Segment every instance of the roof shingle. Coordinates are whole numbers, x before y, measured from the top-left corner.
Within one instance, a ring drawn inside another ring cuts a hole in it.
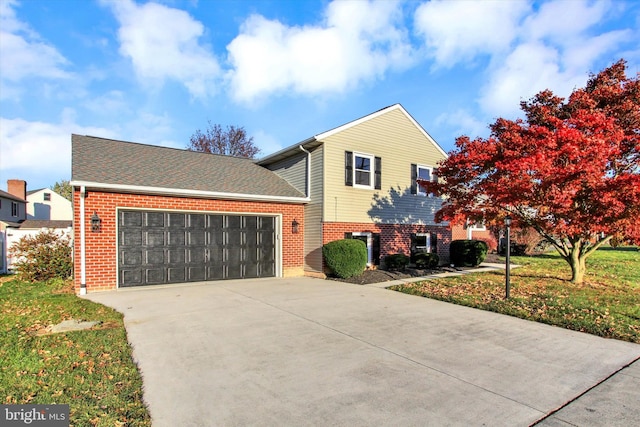
[[[305,198],[305,196],[277,174],[256,164],[252,159],[232,157],[107,139],[89,136],[72,135],[72,181],[77,181],[128,186],[154,187],[179,190],[189,190],[261,196]]]

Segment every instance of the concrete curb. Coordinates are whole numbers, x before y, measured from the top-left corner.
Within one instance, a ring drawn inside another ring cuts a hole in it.
[[[366,284],[365,286],[380,288],[388,288],[393,286],[437,279],[441,278],[454,277],[469,274],[496,271],[505,269],[505,265],[498,263],[482,263],[478,268],[466,270],[461,270],[453,272],[447,272],[418,277],[414,277],[370,284]],[[511,269],[520,267],[520,265],[515,264],[511,264]]]

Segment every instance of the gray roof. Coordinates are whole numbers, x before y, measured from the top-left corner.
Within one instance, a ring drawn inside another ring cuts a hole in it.
[[[21,198],[2,190],[0,190],[0,197],[24,203],[27,203],[27,201]]]
[[[27,195],[31,195],[42,190],[44,190],[47,188],[42,188],[38,189],[27,191]]]
[[[25,220],[19,224],[19,229],[30,229],[53,228],[67,228],[72,227],[72,220]]]
[[[277,174],[257,164],[251,159],[226,156],[114,140],[88,136],[72,135],[72,181],[77,181],[128,186],[153,187],[178,190],[192,190],[210,192],[253,195],[258,196],[304,198],[305,196]]]

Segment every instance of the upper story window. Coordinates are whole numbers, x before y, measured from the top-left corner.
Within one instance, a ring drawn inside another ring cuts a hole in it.
[[[44,193],[44,201],[50,201],[51,199],[51,193]]]
[[[356,153],[347,151],[345,154],[345,185],[362,188],[373,189],[381,189],[381,158],[370,154]]]
[[[433,174],[433,168],[428,166],[421,165],[415,164],[411,164],[411,178],[412,182],[411,186],[412,194],[425,195],[431,196],[433,194],[427,192],[418,184],[418,180],[422,180],[429,181],[435,180],[435,176]]]
[[[18,203],[16,202],[11,202],[11,214],[13,217],[17,217],[19,213],[18,210]]]

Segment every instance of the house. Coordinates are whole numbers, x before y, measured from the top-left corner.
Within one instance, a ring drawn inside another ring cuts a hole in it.
[[[32,191],[27,191],[27,184],[25,180],[13,179],[7,181],[8,192],[0,191],[0,273],[6,273],[10,271],[14,260],[9,253],[11,246],[22,238],[28,236],[33,236],[45,230],[53,230],[61,234],[72,237],[72,219],[73,219],[71,202],[51,190],[43,189]]]
[[[75,288],[79,293],[123,287],[212,280],[311,275],[324,275],[321,247],[324,243],[345,237],[361,239],[367,246],[369,262],[373,267],[391,253],[438,252],[445,263],[448,259],[448,246],[452,234],[447,224],[434,224],[434,215],[441,205],[440,199],[424,193],[416,183],[416,178],[433,179],[433,167],[447,155],[401,105],[396,104],[336,128],[309,138],[258,161],[72,134],[72,184],[74,191]]]
[[[73,218],[73,208],[71,202],[62,196],[48,188],[33,190],[27,192],[27,219],[32,220],[60,220],[71,221]]]
[[[23,180],[11,179],[7,181],[7,192],[0,190],[0,273],[6,273],[8,269],[7,253],[10,246],[7,241],[7,228],[18,227],[20,223],[26,219],[27,214],[26,187],[27,183]]]
[[[448,245],[451,240],[451,231],[446,224],[435,224],[434,215],[441,205],[441,200],[427,193],[415,182],[418,178],[430,180],[435,179],[433,171],[438,162],[446,157],[445,152],[399,103],[310,138],[262,159],[258,163],[284,177],[299,189],[309,195],[309,201],[305,208],[305,231],[304,270],[308,274],[321,276],[324,272],[321,248],[324,243],[343,238],[356,238],[364,241],[368,250],[368,263],[377,266],[388,254],[397,253],[414,255],[418,252],[437,252],[444,262],[448,262]]]

